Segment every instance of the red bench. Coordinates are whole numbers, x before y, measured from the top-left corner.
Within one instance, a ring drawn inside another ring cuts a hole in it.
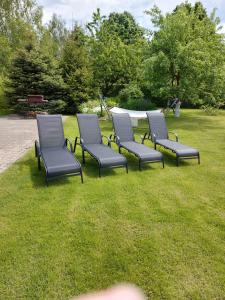
[[[42,95],[28,95],[27,100],[27,101],[29,104],[38,103],[45,103],[49,101],[45,100],[44,101],[44,96]]]
[[[29,95],[28,94],[27,99],[18,99],[18,102],[22,103],[35,104],[42,104],[48,102],[48,100],[44,100],[44,96],[42,95]]]

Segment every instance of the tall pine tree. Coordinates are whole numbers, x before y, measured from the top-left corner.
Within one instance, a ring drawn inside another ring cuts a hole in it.
[[[61,65],[63,72],[63,79],[66,84],[67,88],[67,107],[68,113],[73,113],[77,112],[80,104],[89,100],[93,94],[92,83],[92,67],[91,69],[89,54],[86,41],[87,37],[85,35],[83,31],[79,26],[75,26],[65,44]]]
[[[65,84],[64,83],[61,74],[61,72],[55,61],[50,57],[44,54],[36,47],[32,45],[27,45],[25,49],[19,50],[17,54],[12,63],[11,67],[9,71],[9,78],[8,78],[6,94],[10,104],[13,105],[17,104],[17,99],[22,98],[26,98],[30,94],[37,94],[44,95],[45,99],[50,100],[63,100],[66,94]]]

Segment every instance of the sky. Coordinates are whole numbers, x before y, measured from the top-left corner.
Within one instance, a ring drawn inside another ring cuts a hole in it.
[[[74,22],[78,22],[79,25],[84,25],[91,20],[92,13],[98,8],[100,8],[103,15],[107,15],[111,12],[119,12],[128,11],[132,13],[136,19],[139,24],[147,28],[152,28],[151,22],[149,17],[144,14],[144,11],[151,8],[154,4],[158,6],[164,13],[172,11],[176,6],[183,1],[179,0],[37,0],[38,4],[43,7],[43,19],[46,24],[50,20],[53,13],[59,15],[64,19],[66,23],[68,28],[71,28]],[[222,31],[225,33],[225,0],[203,0],[201,1],[209,14],[214,9],[212,8],[217,8],[217,16],[219,16],[221,20],[221,24],[224,26]],[[189,0],[190,3],[195,3],[197,1]]]

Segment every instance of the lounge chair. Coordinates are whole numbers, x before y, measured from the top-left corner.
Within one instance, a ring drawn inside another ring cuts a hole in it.
[[[112,117],[115,135],[114,134],[114,139],[117,144],[119,148],[119,152],[121,152],[121,148],[123,148],[135,155],[139,160],[139,168],[141,171],[141,167],[142,163],[158,162],[162,163],[164,168],[164,162],[163,155],[159,152],[144,145],[135,141],[135,139],[129,114],[125,113],[123,114],[112,114]]]
[[[179,165],[179,161],[183,159],[198,159],[198,163],[200,164],[200,156],[199,151],[195,149],[185,145],[178,142],[178,137],[176,133],[172,132],[169,132],[174,134],[176,139],[176,141],[169,139],[169,133],[167,129],[165,118],[163,113],[156,113],[152,114],[148,111],[147,114],[149,124],[149,128],[150,132],[145,134],[143,141],[147,138],[147,139],[151,139],[151,140],[154,144],[156,150],[157,145],[163,146],[165,149],[169,149],[170,150],[176,154],[176,160],[177,166]]]
[[[101,177],[101,173],[102,169],[110,168],[114,168],[125,167],[128,173],[127,159],[122,155],[118,153],[109,147],[110,145],[110,140],[106,137],[101,134],[99,125],[99,121],[97,115],[93,114],[77,114],[78,125],[79,127],[80,137],[76,137],[74,148],[75,153],[77,143],[81,145],[82,151],[82,160],[85,165],[85,152],[87,152],[98,162],[99,168],[99,177]],[[103,137],[107,139],[107,145],[103,144]],[[80,140],[80,143],[77,141]]]
[[[36,139],[35,144],[35,153],[38,160],[38,165],[39,171],[41,168],[41,158],[45,167],[46,175],[46,182],[48,185],[48,181],[55,178],[65,176],[80,175],[83,184],[83,178],[81,166],[78,160],[74,157],[72,145],[68,139],[64,137],[64,133],[62,119],[61,115],[37,115],[37,123],[38,127],[39,143]],[[66,148],[70,145],[70,149]]]

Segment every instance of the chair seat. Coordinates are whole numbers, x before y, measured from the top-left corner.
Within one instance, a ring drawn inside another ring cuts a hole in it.
[[[178,142],[167,139],[157,139],[156,142],[158,144],[173,151],[180,157],[198,156],[199,155],[199,151],[198,150],[185,145]]]
[[[103,167],[117,166],[124,165],[124,167],[127,163],[127,159],[123,156],[115,151],[109,147],[103,144],[86,144],[82,146],[85,148],[83,149],[87,151],[100,162],[102,168]]]
[[[65,148],[46,148],[41,150],[42,157],[47,170],[48,176],[51,177],[69,174],[78,173],[80,172],[81,168],[79,161],[75,159],[74,155],[68,149],[64,147]]]
[[[142,161],[160,161],[163,159],[163,155],[160,152],[150,148],[142,144],[140,144],[134,141],[129,141],[127,142],[121,142],[120,145],[129,151],[133,153],[139,157]]]

